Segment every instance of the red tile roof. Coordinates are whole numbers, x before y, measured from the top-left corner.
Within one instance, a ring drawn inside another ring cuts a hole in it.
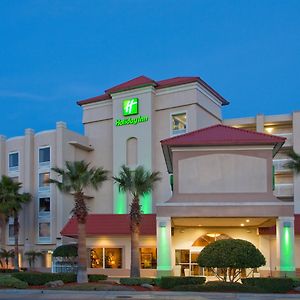
[[[86,232],[87,236],[112,235],[130,235],[130,216],[127,214],[90,214],[87,219],[86,228]],[[141,235],[156,235],[156,214],[146,214],[142,216],[141,229]],[[77,237],[77,222],[76,218],[72,217],[63,228],[61,232],[63,236],[73,237]]]
[[[257,132],[233,127],[228,126],[220,124],[215,125],[177,136],[160,141],[162,145],[183,146],[191,145],[195,146],[202,145],[242,145],[265,144],[269,144],[284,143],[285,138],[280,137]]]
[[[145,76],[140,76],[133,79],[108,89],[107,89],[103,95],[83,100],[79,100],[77,103],[80,105],[83,105],[100,101],[103,101],[111,98],[111,94],[113,93],[139,88],[146,86],[152,86],[157,89],[161,89],[176,86],[190,83],[197,82],[205,88],[214,95],[217,99],[221,101],[222,105],[226,105],[230,103],[225,99],[217,92],[199,77],[177,77],[159,81],[155,81],[152,79]]]
[[[94,97],[83,100],[78,101],[77,104],[82,105],[98,102],[107,100],[111,99],[111,96],[108,94],[105,94],[101,95]]]
[[[157,85],[155,81],[145,76],[140,76],[133,79],[123,83],[115,86],[111,88],[106,90],[105,92],[109,94],[113,93],[127,90],[152,85],[152,86],[156,86]]]
[[[275,155],[285,141],[285,138],[280,137],[257,132],[247,130],[228,126],[220,124],[219,124],[170,138],[162,140],[161,143],[168,171],[171,173],[173,168],[172,155],[171,147],[194,146],[201,146],[248,145],[274,145],[273,150],[273,155]]]
[[[276,226],[271,226],[273,227],[260,227],[259,230],[259,235],[276,235]],[[300,216],[299,214],[294,216],[295,217],[294,224],[294,232],[296,235],[300,235]]]

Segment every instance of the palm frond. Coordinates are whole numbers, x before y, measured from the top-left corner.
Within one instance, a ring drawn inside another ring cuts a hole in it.
[[[296,174],[300,174],[300,154],[296,153],[293,148],[287,154],[291,160],[284,165],[285,167],[290,169],[294,171],[295,171]]]

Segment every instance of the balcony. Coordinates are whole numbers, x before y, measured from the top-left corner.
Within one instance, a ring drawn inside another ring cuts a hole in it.
[[[275,169],[275,174],[282,173],[287,173],[292,172],[292,170],[284,166],[291,160],[287,158],[283,158],[285,159],[274,159],[273,161],[273,165]]]
[[[291,133],[275,133],[277,132],[273,133],[273,135],[279,136],[281,137],[285,137],[286,139],[285,143],[284,143],[283,147],[289,147],[293,146],[293,134]]]
[[[274,195],[279,198],[287,198],[292,197],[294,196],[294,192],[293,183],[283,183],[281,184],[275,184]]]

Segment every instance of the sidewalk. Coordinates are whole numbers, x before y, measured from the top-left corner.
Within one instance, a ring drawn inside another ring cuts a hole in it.
[[[0,290],[0,299],[37,299],[50,300],[54,299],[57,300],[64,299],[62,300],[81,299],[86,300],[119,299],[136,299],[175,300],[212,300],[216,299],[229,300],[269,300],[273,299],[277,300],[294,299],[300,299],[300,295],[292,294],[253,294],[219,293],[209,293],[187,292],[144,292],[122,291],[91,291],[87,292],[83,291],[49,290]]]

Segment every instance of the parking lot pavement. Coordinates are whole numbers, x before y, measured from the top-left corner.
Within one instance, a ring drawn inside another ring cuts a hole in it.
[[[115,300],[125,299],[144,300],[152,299],[159,300],[233,300],[277,300],[300,299],[300,295],[290,294],[244,294],[222,293],[204,293],[182,292],[145,292],[111,291],[96,291],[94,292],[90,291],[86,292],[82,291],[76,291],[32,290],[0,290],[0,300],[24,299],[59,300],[74,300],[78,299],[87,300],[100,300],[104,299]]]

